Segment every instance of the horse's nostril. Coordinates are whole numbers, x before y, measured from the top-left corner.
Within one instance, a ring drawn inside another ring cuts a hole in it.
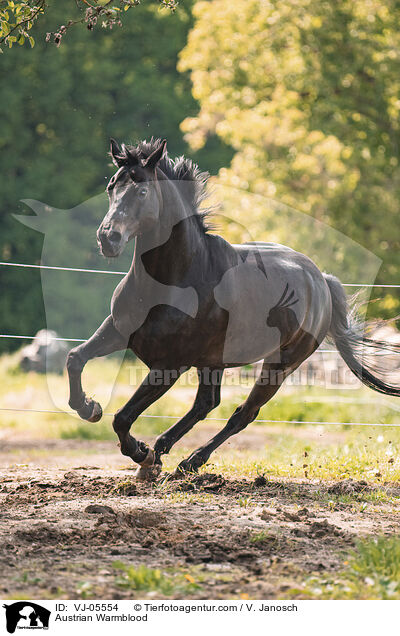
[[[108,240],[111,242],[120,242],[121,238],[121,236],[120,232],[114,231],[110,231],[108,234]]]

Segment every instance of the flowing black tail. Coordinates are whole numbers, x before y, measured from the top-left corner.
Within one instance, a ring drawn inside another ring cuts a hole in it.
[[[395,384],[389,384],[383,378],[389,373],[384,364],[379,364],[379,360],[385,360],[385,352],[400,355],[400,345],[370,339],[366,336],[365,331],[360,321],[349,311],[345,292],[339,280],[333,276],[324,274],[332,299],[332,319],[330,329],[330,333],[340,354],[350,369],[364,384],[381,393],[394,396],[400,396],[400,380]]]

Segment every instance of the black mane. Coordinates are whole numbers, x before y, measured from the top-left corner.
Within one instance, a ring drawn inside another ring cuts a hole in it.
[[[208,231],[212,227],[206,220],[211,213],[211,209],[203,208],[200,209],[201,204],[207,196],[206,187],[209,176],[209,172],[202,172],[197,165],[190,159],[182,156],[171,159],[166,152],[158,165],[169,181],[186,181],[191,185],[184,188],[185,198],[195,213],[201,227],[204,231]],[[124,165],[128,168],[136,166],[142,160],[146,159],[155,150],[160,146],[161,139],[152,137],[149,141],[145,140],[141,141],[135,146],[122,144],[120,153],[118,156],[118,162],[121,166]]]

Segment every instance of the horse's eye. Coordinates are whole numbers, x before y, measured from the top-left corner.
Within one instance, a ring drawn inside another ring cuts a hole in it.
[[[148,193],[148,189],[146,188],[141,188],[138,193],[139,197],[142,198],[146,197],[147,193]]]

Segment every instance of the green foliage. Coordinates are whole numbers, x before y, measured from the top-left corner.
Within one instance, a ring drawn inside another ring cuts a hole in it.
[[[32,48],[36,42],[30,32],[35,22],[44,11],[46,7],[45,0],[39,0],[35,2],[28,0],[0,0],[0,46],[4,43],[10,48],[16,43],[22,46],[27,40]]]
[[[324,266],[323,241],[317,250],[318,226],[304,228],[301,215],[296,218],[291,208],[298,208],[322,223],[330,225],[370,250],[384,261],[377,282],[398,283],[400,259],[398,223],[400,192],[400,83],[399,78],[400,36],[398,28],[400,10],[397,0],[346,0],[342,2],[307,0],[259,2],[255,0],[197,2],[194,8],[195,24],[180,60],[180,70],[191,71],[194,97],[200,101],[199,116],[186,118],[182,127],[193,148],[201,148],[210,133],[216,133],[224,142],[233,145],[236,153],[230,167],[220,171],[219,182],[235,191],[230,202],[237,210],[235,220],[244,223],[253,237],[286,243],[311,255]],[[354,275],[363,276],[363,258],[343,249],[339,234],[328,247],[332,269],[339,264],[349,283]],[[373,311],[394,315],[400,308],[399,297],[387,296],[379,306],[372,306]],[[284,204],[279,208],[259,203],[254,197],[246,197],[246,192],[277,199]]]

